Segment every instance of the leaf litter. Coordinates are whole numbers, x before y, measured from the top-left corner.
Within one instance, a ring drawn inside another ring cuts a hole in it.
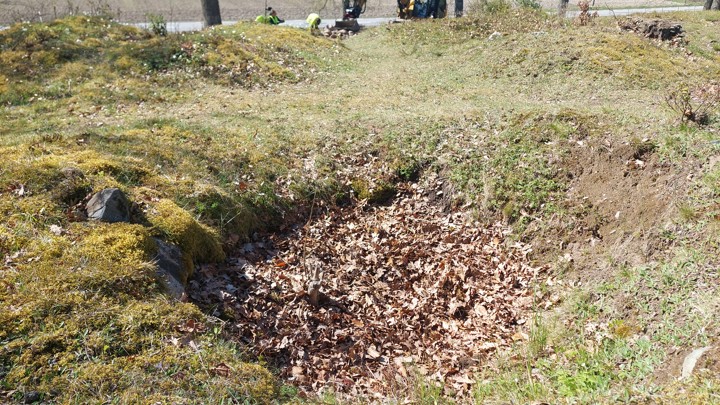
[[[223,265],[203,265],[190,283],[189,294],[195,302],[227,321],[225,328],[232,338],[251,347],[253,351],[279,367],[281,376],[309,393],[330,389],[340,394],[381,398],[409,387],[418,377],[441,382],[459,396],[467,395],[483,362],[492,352],[510,345],[520,335],[518,326],[527,323],[533,304],[533,281],[547,268],[530,266],[528,258],[531,246],[507,239],[511,229],[499,223],[486,227],[461,212],[448,212],[431,198],[433,193],[416,185],[402,185],[391,205],[377,206],[360,203],[352,207],[330,207],[306,224],[285,235],[273,235],[243,246],[234,258]],[[318,306],[311,305],[306,288],[314,274],[322,274],[321,300]]]

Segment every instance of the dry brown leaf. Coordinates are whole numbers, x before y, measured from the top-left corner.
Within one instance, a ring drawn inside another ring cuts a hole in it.
[[[231,373],[232,369],[227,365],[223,363],[220,363],[209,370],[215,375],[221,376],[224,377],[229,377]]]

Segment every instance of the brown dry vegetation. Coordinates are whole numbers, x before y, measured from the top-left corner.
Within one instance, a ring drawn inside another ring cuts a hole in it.
[[[717,401],[712,350],[693,379],[678,382],[678,359],[695,347],[716,343],[720,171],[717,117],[702,126],[685,122],[663,102],[670,88],[708,84],[718,75],[718,13],[671,15],[687,29],[687,44],[671,46],[617,30],[614,20],[599,19],[583,28],[520,9],[465,19],[404,24],[375,28],[342,43],[316,38],[301,30],[246,24],[163,38],[96,18],[75,17],[45,25],[22,24],[0,32],[0,155],[5,163],[0,170],[0,247],[5,258],[0,273],[0,389],[9,401],[38,398],[57,402],[138,401],[142,398],[172,403],[300,401],[295,383],[319,401],[520,402]],[[190,293],[195,303],[170,302],[156,282],[152,262],[155,235],[181,244],[189,266],[198,265]],[[120,186],[137,205],[139,218],[132,224],[116,225],[75,222],[71,210],[89,191]],[[315,309],[304,300],[308,258],[327,273],[324,305]],[[403,319],[404,341],[389,340],[386,321],[415,298],[422,311]],[[509,274],[486,265],[495,257],[508,257]],[[549,268],[529,284],[528,266]],[[463,353],[463,333],[479,333]],[[481,296],[496,303],[477,307]],[[490,269],[499,280],[479,276]],[[432,283],[443,273],[443,289]],[[68,166],[83,174],[67,177]],[[310,337],[307,355],[298,353]],[[479,229],[499,221],[499,228]]]

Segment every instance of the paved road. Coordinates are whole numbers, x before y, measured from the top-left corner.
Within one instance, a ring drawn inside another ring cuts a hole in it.
[[[665,7],[635,8],[617,9],[613,10],[597,8],[596,10],[600,16],[622,16],[640,13],[647,13],[681,11],[697,11],[702,10],[702,6],[679,6],[677,7]],[[168,31],[175,32],[195,31],[203,28],[203,22],[167,22]],[[390,17],[383,18],[361,18],[357,20],[361,26],[370,27],[386,24],[397,19]],[[282,25],[300,28],[307,28],[308,24],[303,20],[288,20]],[[335,25],[335,19],[326,19],[319,25],[323,27]],[[575,17],[580,11],[568,11],[567,17]],[[222,25],[231,25],[237,23],[237,21],[224,21]],[[134,24],[143,28],[148,28],[149,23]],[[7,28],[0,26],[0,30]]]
[[[615,9],[616,10],[597,8],[596,10],[600,16],[622,16],[641,13],[647,13],[681,11],[698,11],[702,10],[702,6],[678,6],[676,7],[663,7],[637,8]],[[167,29],[172,32],[178,32],[200,30],[203,26],[203,22],[170,22]],[[382,18],[361,18],[357,20],[361,26],[370,27],[386,24],[397,19],[390,17]],[[308,25],[304,20],[288,20],[281,25],[307,29]],[[325,19],[320,25],[321,27],[332,26],[336,23],[334,19]],[[574,17],[578,15],[580,11],[568,11],[567,17]],[[223,25],[231,25],[237,23],[237,21],[224,21]],[[149,25],[142,23],[137,25],[141,27],[146,27]]]
[[[204,23],[200,22],[169,22],[167,25],[168,31],[175,32],[193,31],[202,29]],[[358,21],[360,25],[368,27],[383,25],[395,20],[395,18],[360,18]],[[307,29],[308,25],[305,20],[287,20],[281,25]],[[332,26],[336,23],[334,19],[326,19],[321,22],[320,27]],[[223,21],[223,25],[231,25],[237,23],[237,21]],[[150,25],[146,23],[140,23],[136,26],[146,28]]]
[[[615,10],[599,7],[590,11],[597,11],[599,16],[624,16],[632,14],[645,13],[684,11],[700,11],[704,8],[701,6],[679,6],[677,7],[663,7],[641,8],[637,8],[615,9]],[[574,17],[578,15],[580,11],[569,11],[567,14],[568,17]]]

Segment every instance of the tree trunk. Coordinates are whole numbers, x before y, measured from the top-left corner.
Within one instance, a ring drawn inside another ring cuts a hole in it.
[[[713,3],[713,0],[705,0],[703,8],[705,10],[710,10]]]
[[[569,0],[559,0],[558,5],[558,16],[563,17],[566,15],[567,8],[569,3]]]
[[[219,4],[219,0],[201,0],[202,9],[205,22],[205,25],[208,26],[218,25],[222,24]]]
[[[462,17],[463,15],[463,0],[455,0],[455,17]]]
[[[720,10],[720,0],[716,0],[712,3],[712,7],[711,5],[712,10]],[[709,1],[713,1],[711,0],[706,0],[706,2]]]

